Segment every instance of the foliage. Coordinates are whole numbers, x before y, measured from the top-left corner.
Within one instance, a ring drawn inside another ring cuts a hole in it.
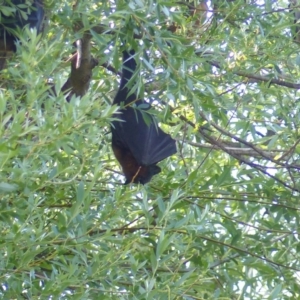
[[[295,27],[293,15],[286,2],[256,1],[212,1],[193,10],[183,2],[159,0],[83,1],[45,1],[49,23],[43,36],[37,36],[35,31],[24,30],[16,55],[10,59],[1,75],[0,106],[0,233],[0,296],[4,299],[98,299],[208,299],[300,299],[299,271],[300,267],[298,227],[299,221],[299,149],[300,104],[298,91],[300,70],[299,43],[292,37]],[[163,171],[148,184],[124,186],[120,169],[110,149],[110,123],[117,108],[110,105],[118,86],[122,41],[136,48],[142,79],[138,81],[138,88],[152,104],[163,129],[178,141],[178,154],[160,163]],[[89,90],[82,98],[73,96],[69,104],[61,90],[70,73],[69,58],[74,50],[71,45],[90,30],[92,38],[92,55],[99,60],[99,66],[95,68]],[[95,28],[100,25],[105,29],[100,35]]]

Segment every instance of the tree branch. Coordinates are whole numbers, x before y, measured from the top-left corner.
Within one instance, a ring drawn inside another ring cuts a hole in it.
[[[76,42],[77,49],[77,53],[72,57],[71,62],[71,73],[68,79],[62,88],[62,91],[66,93],[69,92],[67,97],[67,101],[70,101],[71,97],[74,95],[78,97],[82,97],[87,91],[89,87],[90,81],[92,77],[92,69],[98,65],[98,61],[92,57],[90,52],[91,44],[90,46],[91,35],[88,33],[84,33],[82,39]]]

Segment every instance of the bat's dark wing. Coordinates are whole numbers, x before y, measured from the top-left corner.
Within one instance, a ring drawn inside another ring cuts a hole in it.
[[[155,123],[154,119],[149,114],[146,116],[149,120],[149,124],[146,124],[142,111],[129,107],[120,111],[122,113],[116,116],[123,121],[114,121],[112,128],[114,139],[121,143],[125,148],[129,149],[133,156],[140,166],[147,166],[158,163],[160,161],[176,153],[176,147],[175,140],[172,139],[171,136],[162,131]]]
[[[111,126],[112,134],[112,149],[123,170],[126,180],[125,184],[130,183],[139,183],[144,184],[150,181],[152,177],[161,171],[160,167],[155,164],[177,152],[176,149],[175,141],[167,134],[160,129],[155,122],[154,118],[149,115],[146,111],[138,110],[131,107],[127,107],[120,110],[120,114],[114,115],[121,121],[114,121]],[[123,51],[123,61],[122,76],[120,86],[113,103],[120,105],[122,102],[126,107],[134,103],[140,107],[145,103],[138,96],[132,86],[133,76],[137,66],[134,56],[135,54],[134,50]]]
[[[20,27],[21,28],[28,24],[32,28],[36,28],[38,32],[40,32],[42,28],[44,17],[43,1],[41,0],[33,0],[31,7],[30,5],[31,10],[32,11],[28,14],[25,13],[29,11],[26,7],[22,12],[22,14],[18,12],[13,16],[8,17],[4,15],[1,15],[1,27],[0,34],[3,35],[5,30],[4,28],[8,28],[15,29],[16,27]],[[16,5],[23,4],[24,4],[25,0],[12,0],[12,3]],[[2,27],[3,24],[6,27]]]
[[[16,47],[15,43],[17,39],[16,32],[17,27],[23,28],[25,25],[29,25],[30,28],[36,28],[37,32],[39,33],[43,31],[44,23],[44,13],[43,4],[42,0],[35,0],[27,7],[22,7],[22,9],[19,7],[16,13],[12,15],[7,16],[0,13],[0,51],[5,53],[14,52],[16,51]],[[12,0],[11,2],[15,5],[24,4],[29,1],[19,0]],[[0,69],[4,68],[5,59],[1,52],[0,65]]]

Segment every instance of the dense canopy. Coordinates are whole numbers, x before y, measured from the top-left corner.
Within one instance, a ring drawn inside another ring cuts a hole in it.
[[[6,56],[1,68],[0,91],[0,298],[7,299],[295,299],[300,298],[299,215],[300,171],[300,97],[300,39],[298,35],[300,8],[297,1],[216,0],[204,2],[127,0],[109,1],[86,0],[78,1],[44,1],[45,20],[42,34],[28,27],[16,31],[16,53]],[[177,153],[158,164],[163,171],[145,185],[133,184],[125,186],[121,169],[112,152],[110,126],[118,109],[112,102],[119,85],[124,42],[137,50],[138,68],[132,88],[152,105],[151,111],[159,121],[159,126],[177,141]],[[24,18],[32,11],[27,7],[32,1],[21,4],[5,1],[0,7],[1,17],[15,18],[22,11]]]

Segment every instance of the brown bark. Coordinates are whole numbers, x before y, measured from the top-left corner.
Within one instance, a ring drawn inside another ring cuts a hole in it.
[[[90,52],[91,44],[90,45],[91,37],[89,33],[85,33],[82,39],[76,42],[77,51],[75,55],[71,59],[71,73],[68,79],[62,88],[63,92],[69,93],[67,97],[67,101],[70,101],[71,97],[74,95],[78,97],[82,97],[88,90],[91,78],[92,78],[92,69],[98,65],[98,61],[92,57]]]

